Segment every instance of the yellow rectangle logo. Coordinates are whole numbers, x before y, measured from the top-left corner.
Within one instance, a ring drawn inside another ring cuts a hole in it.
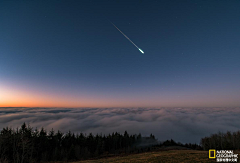
[[[209,158],[214,159],[216,157],[216,153],[215,149],[210,149],[209,152]]]

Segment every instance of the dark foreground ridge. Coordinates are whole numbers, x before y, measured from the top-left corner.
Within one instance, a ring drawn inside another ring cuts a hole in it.
[[[211,135],[211,137],[206,137],[201,140],[201,145],[193,144],[186,144],[178,143],[171,139],[163,142],[158,142],[152,134],[148,137],[142,137],[141,134],[129,135],[126,130],[123,135],[116,132],[108,135],[95,135],[91,134],[87,135],[82,133],[78,134],[71,133],[71,131],[65,134],[59,131],[55,132],[53,129],[47,133],[47,132],[43,127],[40,131],[36,129],[34,130],[29,124],[28,126],[24,123],[20,129],[3,128],[0,134],[0,163],[18,163],[60,161],[65,161],[63,162],[82,160],[91,159],[95,159],[112,156],[121,155],[125,155],[137,153],[141,153],[150,151],[169,150],[185,150],[192,149],[196,150],[221,149],[240,149],[240,133],[239,131],[232,134],[229,131],[225,134],[220,133]]]
[[[47,132],[43,127],[40,131],[36,129],[34,130],[29,124],[28,126],[24,123],[20,129],[3,128],[0,134],[0,161],[5,163],[10,162],[18,163],[17,162],[23,163],[28,162],[36,162],[59,161],[67,161],[82,160],[92,158],[97,158],[102,157],[105,155],[113,155],[124,153],[142,152],[150,150],[150,146],[157,144],[157,140],[155,138],[151,133],[150,137],[142,137],[141,134],[135,135],[129,135],[126,130],[123,135],[116,132],[108,135],[95,135],[91,134],[87,135],[82,133],[78,134],[71,133],[71,131],[65,134],[60,131],[55,132],[53,129],[47,133]]]

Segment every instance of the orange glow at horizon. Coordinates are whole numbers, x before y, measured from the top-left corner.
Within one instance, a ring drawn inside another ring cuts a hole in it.
[[[113,100],[108,100],[95,97],[90,97],[67,95],[60,95],[53,92],[46,92],[42,93],[30,90],[31,91],[27,90],[19,89],[11,87],[4,87],[0,85],[0,107],[104,107],[115,106]],[[119,105],[121,106],[125,106],[126,104],[124,105]]]
[[[60,96],[53,97],[48,93],[45,94],[41,93],[36,93],[32,91],[26,91],[19,89],[14,89],[14,90],[9,87],[0,87],[1,92],[0,93],[0,107],[67,107],[72,106],[70,107],[79,106],[83,106],[84,108],[84,105],[81,105],[81,102],[77,102],[77,103],[73,100],[66,99]]]
[[[127,97],[123,96],[111,96],[111,94],[103,96],[94,93],[90,94],[81,94],[75,95],[63,91],[59,93],[53,90],[43,91],[40,89],[34,89],[19,87],[7,86],[5,83],[3,87],[0,82],[0,107],[70,107],[74,108],[81,107],[99,107],[97,108],[106,107],[213,107],[226,106],[224,103],[225,96],[220,96],[212,98],[201,96],[194,96],[188,95],[181,97],[169,96],[165,95],[145,96],[131,96]],[[228,101],[230,101],[232,97],[228,97]],[[236,103],[233,98],[232,104]]]

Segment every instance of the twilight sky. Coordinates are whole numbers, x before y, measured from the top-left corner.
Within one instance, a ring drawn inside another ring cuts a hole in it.
[[[191,0],[180,1],[176,0],[149,1],[139,0],[134,1],[114,0],[107,0],[55,1],[0,1],[0,107],[126,107],[240,107],[240,9],[240,1],[214,0],[209,1]],[[108,20],[109,19],[136,44],[146,54],[141,54]]]

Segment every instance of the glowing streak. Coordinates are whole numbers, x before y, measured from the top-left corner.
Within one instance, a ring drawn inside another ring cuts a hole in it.
[[[144,51],[139,48],[139,51],[144,54]]]
[[[133,44],[136,48],[138,48],[139,51],[144,54],[144,51],[142,50],[128,38],[123,32],[119,29],[111,22],[112,25],[121,33]]]

